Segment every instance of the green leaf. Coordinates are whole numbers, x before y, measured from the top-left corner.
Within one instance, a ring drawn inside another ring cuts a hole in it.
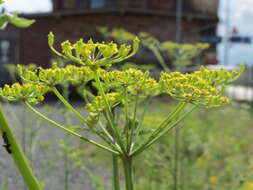
[[[1,29],[5,28],[9,20],[9,19],[8,15],[4,14],[1,14],[3,15],[0,15],[0,29]]]
[[[31,20],[23,18],[17,16],[17,14],[12,14],[7,13],[0,15],[0,29],[1,29],[5,28],[8,23],[10,23],[18,27],[25,28],[23,27],[28,27],[35,22],[35,20]]]
[[[13,14],[10,18],[9,22],[14,25],[18,27],[25,28],[23,27],[28,27],[34,23],[36,21],[32,19],[32,20],[19,17],[18,16],[17,14]]]

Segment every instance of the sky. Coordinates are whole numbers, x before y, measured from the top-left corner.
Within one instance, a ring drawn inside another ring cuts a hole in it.
[[[47,12],[52,10],[52,7],[51,0],[5,0],[5,2],[3,6],[7,8],[7,11],[14,12],[30,13],[35,12]]]
[[[252,23],[253,17],[253,0],[220,0],[219,13],[220,22],[217,31],[217,35],[221,36],[225,36],[225,29],[226,7],[226,3],[229,2],[231,11],[230,16],[230,24],[229,31],[232,31],[234,27],[238,30],[238,35],[244,36],[248,36],[252,37],[252,44],[229,44],[228,52],[229,62],[230,65],[236,65],[240,63],[244,63],[246,64],[253,65],[253,21]],[[48,12],[52,10],[51,0],[4,0],[6,1],[4,5],[7,9],[7,11],[12,11],[25,13],[40,12]],[[217,46],[218,54],[218,58],[221,64],[224,63],[224,43],[222,43]]]
[[[218,27],[217,34],[217,35],[222,36],[224,36],[226,32],[225,33],[226,10],[226,3],[230,1],[230,24],[229,31],[233,31],[233,28],[236,28],[238,32],[238,35],[245,36],[250,36],[252,41],[252,44],[229,44],[228,52],[229,56],[229,64],[232,65],[236,65],[242,63],[248,64],[249,65],[253,65],[253,21],[252,23],[253,17],[253,0],[220,0],[219,15],[220,22]],[[218,57],[221,62],[221,64],[224,59],[224,45],[223,43],[219,45],[218,46]]]

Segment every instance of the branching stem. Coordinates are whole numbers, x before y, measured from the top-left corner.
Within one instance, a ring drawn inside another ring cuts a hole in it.
[[[67,132],[72,135],[78,137],[80,139],[90,143],[98,147],[115,154],[118,155],[119,155],[119,153],[105,146],[98,143],[83,136],[82,136],[79,134],[69,129],[68,129],[60,124],[50,119],[32,107],[29,103],[25,102],[25,103],[30,110],[43,119],[52,124],[58,128],[65,131],[66,132]]]

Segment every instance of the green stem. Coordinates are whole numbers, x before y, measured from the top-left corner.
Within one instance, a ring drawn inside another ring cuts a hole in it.
[[[41,190],[42,188],[33,171],[28,161],[19,144],[16,138],[16,137],[8,123],[0,106],[0,130],[3,135],[5,133],[6,136],[10,145],[11,155],[14,161],[22,176],[24,181],[30,190]]]
[[[107,143],[109,142],[104,138],[103,137],[103,136],[96,132],[96,130],[92,127],[90,127],[83,116],[74,108],[73,107],[64,97],[65,96],[62,96],[60,92],[54,87],[53,89],[52,87],[52,90],[55,94],[66,107],[76,116],[85,124],[86,124],[91,131],[95,133]]]
[[[113,182],[114,190],[120,190],[120,182],[119,173],[118,160],[118,156],[116,155],[112,155],[113,165]]]
[[[74,108],[72,106],[60,93],[54,86],[53,88],[51,88],[54,93],[65,106],[75,115],[84,123],[88,126],[86,121],[84,117]]]
[[[183,102],[180,102],[176,107],[166,118],[157,128],[149,137],[147,141],[145,142],[138,148],[133,152],[142,152],[149,143],[158,136],[159,136],[160,133],[167,127],[169,123],[173,121],[173,119],[175,119],[181,112],[185,107],[187,103]]]
[[[68,177],[69,179],[69,172],[68,161],[69,163],[68,156],[68,152],[64,151],[64,190],[68,190],[69,188],[69,182]]]
[[[178,190],[178,186],[179,178],[178,180],[179,174],[179,147],[180,149],[179,144],[179,137],[180,133],[179,128],[175,128],[174,145],[174,171],[173,175],[174,181],[174,190]]]
[[[168,124],[169,123],[179,115],[183,110],[186,107],[187,103],[185,102],[180,102],[176,107],[167,117],[159,126],[151,136],[151,139],[156,136],[165,129]]]
[[[96,132],[96,130],[92,127],[90,127],[83,116],[74,108],[73,107],[64,97],[65,96],[62,96],[60,92],[54,87],[53,89],[52,87],[52,90],[62,103],[76,116],[85,124],[86,124],[91,131],[95,133],[108,144],[111,145],[103,136]]]
[[[124,169],[125,179],[125,184],[126,190],[134,190],[133,179],[133,174],[132,161],[132,157],[128,156],[124,157],[122,159]]]
[[[111,135],[106,129],[101,122],[100,120],[99,123],[98,121],[100,127],[106,136],[109,140],[107,143],[110,145],[116,150],[121,153],[122,151],[121,152],[121,147],[117,144]],[[105,139],[104,139],[105,141],[107,140]]]
[[[148,106],[150,102],[150,98],[149,96],[144,105],[143,111],[141,115],[139,121],[140,119],[140,122],[137,126],[136,131],[134,135],[133,140],[132,146],[133,148],[137,140],[137,138],[139,135],[141,128],[143,124],[146,113],[148,109]]]
[[[102,86],[101,82],[99,78],[99,76],[96,70],[93,71],[94,74],[96,83],[97,83],[99,92],[101,95],[106,104],[106,110],[105,117],[107,121],[108,122],[110,127],[111,127],[112,135],[117,141],[123,152],[123,153],[127,154],[123,143],[118,130],[115,124],[113,114],[107,99],[106,96],[105,92]]]
[[[98,147],[108,151],[115,154],[119,155],[119,153],[109,148],[94,141],[86,138],[86,137],[79,135],[81,134],[76,133],[73,131],[69,129],[67,129],[67,128],[52,120],[46,117],[46,116],[39,112],[30,105],[29,103],[25,102],[26,105],[30,110],[43,119],[52,124],[58,128],[65,131],[66,132],[67,132],[72,135],[78,137],[80,139],[90,143]]]
[[[132,152],[131,151],[134,146],[133,138],[135,129],[138,127],[134,124],[137,124],[135,123],[137,114],[138,102],[139,94],[137,94],[135,98],[134,110],[133,119],[131,126],[131,130],[129,142],[130,146],[129,147],[128,152]]]
[[[171,123],[166,123],[168,124],[164,126],[164,130],[162,131],[151,139],[152,140],[148,141],[145,143],[140,147],[131,153],[132,156],[139,154],[148,148],[157,141],[168,132],[172,129],[177,126],[177,124],[181,121],[189,114],[194,110],[196,106],[193,106],[193,107],[179,117],[179,119],[178,119],[174,122],[170,124]]]
[[[159,51],[155,48],[150,48],[151,50],[154,54],[160,64],[165,72],[168,73],[170,73],[171,72],[169,68],[166,64],[164,60]]]
[[[131,144],[129,140],[130,140],[129,128],[131,128],[131,123],[128,121],[130,121],[129,119],[128,102],[127,94],[127,90],[128,89],[124,88],[124,96],[125,102],[124,109],[125,107],[124,111],[125,109],[125,115],[126,127],[125,125],[126,129],[126,150],[129,151]]]

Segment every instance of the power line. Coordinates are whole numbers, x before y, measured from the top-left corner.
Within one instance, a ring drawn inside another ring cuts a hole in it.
[[[226,8],[225,13],[226,11],[225,27],[225,35],[224,50],[224,63],[225,65],[229,65],[229,45],[230,29],[230,0],[226,0]]]
[[[177,4],[176,17],[176,41],[177,43],[181,43],[182,41],[182,23],[183,9],[182,11],[183,0],[177,0]]]

